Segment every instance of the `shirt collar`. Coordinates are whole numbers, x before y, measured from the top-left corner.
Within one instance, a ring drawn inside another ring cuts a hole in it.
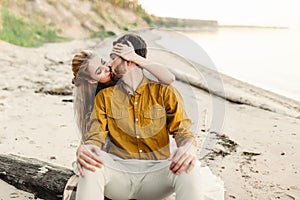
[[[129,86],[125,83],[122,81],[120,81],[118,85],[119,85],[120,89],[122,89],[126,94],[130,95],[134,95],[134,93],[130,87],[131,86]],[[141,93],[145,90],[144,89],[149,81],[143,74],[143,78],[139,86],[136,90],[135,92],[139,94],[143,94]]]
[[[149,81],[144,75],[143,78],[139,86],[136,91],[136,93],[141,94],[142,94],[142,93],[144,90],[146,86],[149,82]]]

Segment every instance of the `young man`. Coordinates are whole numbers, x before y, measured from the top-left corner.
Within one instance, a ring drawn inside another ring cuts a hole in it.
[[[133,46],[136,53],[146,58],[147,49],[145,41],[139,36],[134,34],[126,34],[114,42],[114,47],[111,56],[112,61],[110,66],[114,75],[121,79],[116,85],[100,91],[95,98],[94,110],[91,115],[90,128],[86,141],[77,150],[77,161],[81,175],[78,186],[77,195],[77,200],[90,199],[103,199],[103,195],[112,199],[147,199],[152,200],[161,199],[176,191],[176,200],[196,200],[208,198],[215,199],[223,199],[223,188],[218,188],[218,197],[209,196],[209,193],[215,193],[217,187],[209,188],[205,187],[203,174],[196,153],[197,149],[195,137],[190,131],[191,123],[185,112],[181,96],[174,87],[152,82],[145,77],[141,69],[136,63],[126,60],[126,54],[118,55],[118,45],[124,44]],[[170,156],[169,135],[174,137],[178,148]]]

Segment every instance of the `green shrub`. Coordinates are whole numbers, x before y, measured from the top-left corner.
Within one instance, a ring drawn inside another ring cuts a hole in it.
[[[99,31],[95,32],[90,35],[91,38],[105,38],[117,35],[112,31],[100,30],[102,31]]]
[[[152,25],[153,23],[153,22],[152,18],[148,15],[143,15],[142,18],[146,21],[148,25]]]
[[[15,16],[10,10],[5,8],[1,9],[2,21],[2,27],[0,30],[0,39],[16,45],[28,47],[37,47],[47,42],[54,42],[59,41],[66,40],[66,38],[59,37],[54,30],[50,30],[44,25],[40,25],[27,21],[20,17]]]

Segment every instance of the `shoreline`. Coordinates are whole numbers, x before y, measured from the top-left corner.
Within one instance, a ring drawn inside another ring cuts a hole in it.
[[[300,89],[296,86],[300,84],[297,78],[299,61],[296,56],[299,48],[297,37],[299,30],[291,29],[286,30],[250,29],[220,29],[219,32],[214,33],[196,32],[195,33],[189,32],[180,32],[189,38],[205,49],[216,65],[218,71],[219,71],[237,79],[275,93],[300,101]],[[278,48],[275,46],[280,46],[283,48]]]
[[[209,153],[201,161],[203,165],[208,165],[215,174],[222,178],[225,183],[226,193],[226,199],[249,199],[300,198],[300,177],[300,162],[297,156],[300,149],[300,118],[286,116],[283,112],[291,111],[297,114],[292,102],[275,94],[265,92],[264,97],[260,96],[263,90],[249,86],[227,76],[222,76],[225,94],[229,97],[234,94],[236,99],[251,103],[256,102],[258,106],[252,106],[242,103],[225,101],[205,91],[207,76],[214,80],[215,74],[201,66],[202,74],[195,77],[195,69],[188,64],[185,60],[174,58],[174,54],[159,49],[151,52],[151,58],[173,68],[177,76],[183,75],[184,80],[188,79],[204,88],[198,89],[177,80],[174,84],[180,91],[186,100],[187,112],[193,114],[192,119],[197,120],[196,129],[197,138],[199,138],[199,154],[201,154],[205,147],[210,147]],[[69,42],[47,44],[39,48],[27,48],[19,47],[0,41],[1,54],[0,62],[3,66],[1,70],[0,87],[2,91],[0,96],[1,128],[5,132],[0,135],[0,150],[5,153],[11,153],[27,157],[31,157],[55,164],[71,168],[71,164],[75,157],[76,148],[79,143],[79,137],[76,132],[73,116],[72,102],[66,101],[72,99],[71,71],[70,66],[72,55],[82,49],[96,49],[103,48],[110,49],[109,41],[104,44],[99,38],[89,40],[76,40]],[[177,41],[176,34],[169,32],[161,35],[154,32],[144,31],[145,39],[149,42],[149,46],[158,48],[157,40],[161,39],[165,42],[172,44],[172,40]],[[0,191],[0,198],[17,195],[17,199],[23,200],[28,199],[23,191],[4,187],[8,190]],[[211,128],[213,118],[221,118],[220,131],[216,132]],[[214,144],[203,146],[209,134],[215,136]],[[221,100],[221,105],[225,107],[223,113],[214,107],[216,100]],[[188,77],[181,69],[193,75]],[[0,181],[1,188],[8,185]],[[263,108],[273,108],[273,113]],[[219,87],[213,87],[217,93]],[[265,106],[260,108],[259,104]]]
[[[190,74],[186,75],[183,71],[187,69],[180,66],[176,67],[176,62],[165,64],[176,76],[180,80],[192,83],[195,86],[227,100],[234,103],[249,105],[262,109],[286,115],[292,117],[300,118],[300,102],[296,100],[271,91],[250,84],[229,76],[217,71],[212,70],[211,68],[215,68],[210,58],[206,55],[205,51],[198,48],[197,51],[197,55],[192,55],[191,59],[187,57],[185,62],[190,64]],[[150,44],[156,47],[163,48],[173,51],[179,55],[189,54],[182,51],[175,51],[179,50],[178,46],[170,45],[182,40],[183,41],[186,39],[178,33],[169,31],[165,32],[156,31],[152,30],[152,33],[157,35]],[[170,60],[172,56],[171,56],[165,60]],[[167,38],[166,34],[172,35]],[[183,59],[181,58],[177,58],[178,61]],[[202,59],[202,64],[198,61]],[[198,60],[192,59],[196,57]],[[177,56],[174,54],[173,58]],[[183,76],[189,76],[187,78]]]
[[[278,30],[292,30],[296,28],[290,27],[284,27],[274,26],[270,26],[244,25],[219,25],[217,26],[211,26],[193,27],[186,26],[184,27],[151,27],[148,29],[156,29],[168,31],[185,32],[189,33],[190,31],[191,33],[198,32],[212,32],[210,33],[218,32],[219,29],[246,29],[255,30],[253,29],[262,30],[264,29],[269,30],[273,30],[271,29]]]

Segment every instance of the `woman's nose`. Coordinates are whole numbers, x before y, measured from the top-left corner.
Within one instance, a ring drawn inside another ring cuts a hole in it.
[[[105,68],[105,72],[110,72],[111,70],[111,68],[109,66]]]

